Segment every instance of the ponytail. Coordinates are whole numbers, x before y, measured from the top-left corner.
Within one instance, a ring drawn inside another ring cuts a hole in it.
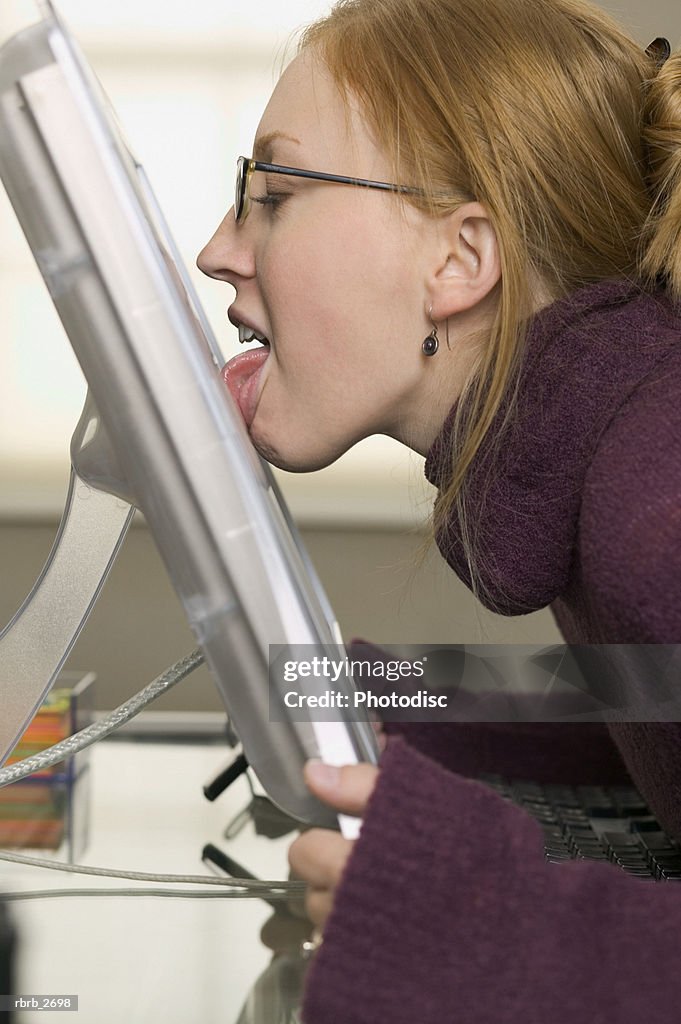
[[[668,59],[651,82],[643,114],[644,118],[643,140],[647,148],[649,169],[649,185],[653,203],[643,231],[643,253],[641,264],[644,277],[650,282],[663,281],[672,297],[681,302],[681,52],[676,52]]]

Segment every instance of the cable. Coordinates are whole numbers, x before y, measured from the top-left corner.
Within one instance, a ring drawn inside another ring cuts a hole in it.
[[[0,787],[22,779],[33,773],[52,766],[106,737],[134,717],[147,705],[181,681],[203,663],[204,658],[201,652],[197,649],[173,665],[135,696],[113,711],[103,719],[89,726],[48,749],[5,768],[0,769]]]
[[[306,890],[303,882],[284,882],[196,875],[174,875],[127,871],[81,865],[72,865],[0,850],[0,860],[74,874],[81,874],[141,881],[166,882],[214,886],[242,890],[243,894],[252,894],[259,898],[263,896],[274,898],[296,898],[302,896]]]
[[[81,897],[134,897],[138,896],[192,899],[244,899],[247,895],[237,890],[217,891],[213,892],[197,890],[172,890],[157,888],[147,889],[143,888],[81,889],[70,889],[40,890],[21,892],[2,892],[0,897],[2,901],[27,901],[33,899]],[[297,894],[293,897],[282,893],[278,898],[282,899],[302,898],[302,894]]]
[[[52,766],[106,737],[135,716],[147,705],[181,681],[204,662],[203,654],[197,649],[177,662],[136,695],[101,720],[42,752],[0,770],[0,787],[20,780],[33,773]],[[0,860],[74,874],[81,874],[153,882],[194,884],[222,888],[222,892],[195,892],[194,897],[244,898],[249,897],[276,900],[301,899],[306,888],[302,883],[205,876],[155,874],[144,872],[134,872],[67,864],[0,850]],[[48,890],[32,893],[5,893],[2,898],[15,900],[64,895],[150,895],[188,897],[192,895],[189,891],[153,889],[121,889],[111,890]]]

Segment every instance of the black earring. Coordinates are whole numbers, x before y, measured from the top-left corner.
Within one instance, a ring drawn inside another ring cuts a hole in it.
[[[434,324],[432,331],[424,340],[422,344],[422,351],[425,356],[433,356],[437,353],[439,346],[439,342],[437,328]]]

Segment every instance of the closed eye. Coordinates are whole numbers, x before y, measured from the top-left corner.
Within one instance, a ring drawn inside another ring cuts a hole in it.
[[[272,212],[275,212],[276,210],[291,193],[287,192],[273,192],[271,191],[261,196],[251,196],[251,201],[265,207],[269,207]]]

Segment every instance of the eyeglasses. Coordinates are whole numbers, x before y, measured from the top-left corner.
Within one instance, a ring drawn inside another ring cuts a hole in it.
[[[313,171],[261,162],[241,156],[237,162],[237,168],[234,209],[236,222],[241,224],[246,218],[251,208],[250,183],[254,171],[259,171],[364,187],[405,194],[423,195],[420,189],[383,182]]]

